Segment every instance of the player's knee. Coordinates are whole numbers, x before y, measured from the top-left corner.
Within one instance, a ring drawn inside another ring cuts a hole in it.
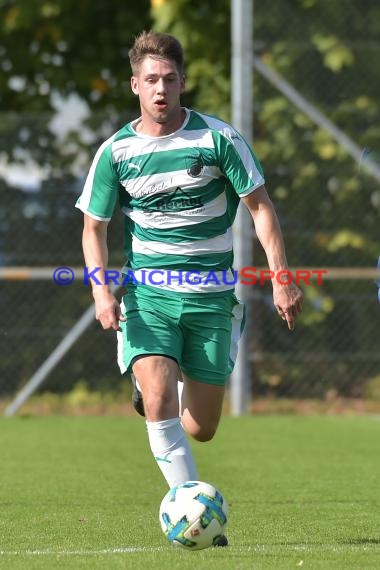
[[[159,394],[161,395],[154,394],[144,395],[144,406],[145,412],[147,417],[158,417],[170,415],[176,415],[177,411],[178,405],[175,395],[168,393],[170,394]]]
[[[210,424],[203,426],[196,425],[198,426],[193,426],[191,432],[190,430],[190,435],[196,440],[200,442],[207,442],[212,440],[215,434],[217,429],[217,425]]]

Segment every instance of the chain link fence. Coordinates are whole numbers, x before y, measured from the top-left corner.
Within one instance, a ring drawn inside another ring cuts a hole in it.
[[[256,72],[254,83],[255,148],[264,166],[268,190],[275,204],[283,230],[291,267],[328,270],[320,286],[315,279],[303,287],[306,305],[294,331],[290,333],[273,308],[271,289],[267,286],[253,285],[248,324],[251,335],[251,384],[253,397],[283,399],[348,397],[380,400],[380,354],[378,346],[379,312],[376,266],[379,252],[380,183],[345,151],[330,133],[320,128],[261,75]],[[8,268],[79,267],[83,265],[81,246],[82,216],[74,207],[93,154],[99,143],[131,117],[91,117],[92,123],[98,125],[98,136],[70,134],[69,138],[45,140],[39,127],[48,120],[45,116],[18,116],[1,113],[0,140],[16,149],[12,169],[0,164],[0,309],[0,398],[9,399],[23,386],[75,324],[92,302],[90,290],[78,279],[66,287],[56,285],[51,278],[30,280],[27,275],[11,274]],[[380,106],[378,99],[380,43],[379,32],[371,18],[374,2],[365,1],[368,9],[345,2],[346,11],[328,2],[316,17],[313,10],[318,3],[310,0],[310,12],[297,15],[297,7],[288,3],[293,17],[285,21],[277,15],[284,12],[284,3],[277,0],[269,7],[262,3],[255,4],[255,55],[278,72],[299,93],[337,125],[376,162],[379,142]],[[66,393],[81,382],[93,390],[118,390],[122,381],[116,362],[116,346],[113,332],[103,331],[95,320],[48,376],[40,390]],[[109,226],[110,267],[120,268],[123,263],[121,215],[119,211]],[[51,167],[40,169],[36,164],[20,167],[30,140],[43,151],[48,147]],[[253,257],[246,265],[265,268],[266,260],[252,227]],[[289,42],[289,25],[294,29],[293,41]]]

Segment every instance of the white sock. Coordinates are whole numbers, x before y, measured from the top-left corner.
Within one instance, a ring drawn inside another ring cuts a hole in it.
[[[180,422],[180,417],[155,422],[146,422],[150,447],[158,465],[164,477],[170,488],[176,485],[189,480],[198,480],[198,477],[191,449],[184,430]]]
[[[178,381],[177,384],[178,396],[179,406],[180,416],[182,416],[182,395],[184,386],[184,382],[180,381]]]

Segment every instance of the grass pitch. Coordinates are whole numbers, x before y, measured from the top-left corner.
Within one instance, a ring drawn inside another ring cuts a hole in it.
[[[206,444],[192,444],[197,458],[200,478],[213,483],[221,489],[230,505],[229,547],[192,553],[171,547],[161,532],[158,522],[158,507],[167,487],[148,449],[144,422],[140,418],[100,417],[21,417],[0,420],[0,569],[108,569],[208,570],[297,569],[379,569],[380,562],[380,417],[264,417],[224,418],[214,442]]]

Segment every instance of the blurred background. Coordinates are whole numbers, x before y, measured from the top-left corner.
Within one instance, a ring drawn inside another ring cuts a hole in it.
[[[294,332],[290,333],[274,311],[270,287],[253,287],[250,305],[249,383],[254,407],[286,409],[311,401],[326,405],[359,406],[360,410],[380,409],[380,376],[378,274],[380,219],[380,178],[362,165],[368,157],[380,169],[380,4],[375,0],[363,0],[359,3],[346,0],[277,0],[254,3],[254,56],[277,74],[351,139],[362,155],[354,157],[325,129],[320,127],[256,68],[253,81],[253,146],[263,165],[267,187],[281,220],[290,267],[328,269],[321,286],[316,281],[304,288],[305,305]],[[185,47],[187,83],[183,104],[231,121],[231,6],[229,0],[163,0],[132,2],[117,0],[0,0],[0,398],[4,406],[41,366],[93,302],[90,290],[78,280],[66,287],[55,285],[51,275],[57,266],[83,267],[81,244],[82,214],[74,208],[96,148],[110,135],[138,114],[138,102],[130,92],[128,50],[137,34],[146,28],[175,34]],[[50,372],[38,391],[45,402],[66,394],[85,399],[97,394],[96,402],[121,401],[129,397],[130,386],[117,370],[115,336],[93,320],[59,363]],[[123,263],[121,216],[117,211],[110,225],[110,267],[120,268]],[[253,257],[246,264],[265,268],[266,259],[252,229]]]

